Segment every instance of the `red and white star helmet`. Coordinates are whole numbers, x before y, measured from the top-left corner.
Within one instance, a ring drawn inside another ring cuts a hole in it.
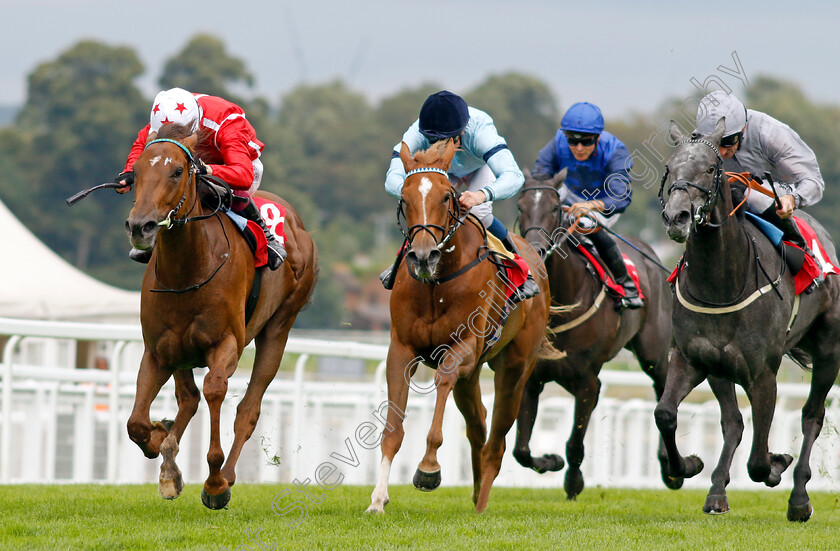
[[[193,133],[198,129],[199,120],[201,115],[199,106],[193,94],[183,89],[177,87],[159,92],[154,100],[150,116],[150,130],[157,133],[163,124],[176,123],[190,128]]]

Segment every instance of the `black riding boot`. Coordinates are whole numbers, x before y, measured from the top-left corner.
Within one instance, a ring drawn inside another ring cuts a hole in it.
[[[782,239],[790,242],[802,249],[806,255],[812,257],[819,265],[821,264],[812,251],[801,234],[797,225],[793,218],[782,219],[777,215],[775,206],[772,206],[761,213],[760,217],[765,220],[773,224],[784,232]],[[792,254],[795,252],[789,248],[785,257],[791,270],[794,275],[801,269],[804,261],[801,254]],[[821,273],[809,286],[804,292],[809,294],[817,287],[823,283],[825,279],[825,275]]]
[[[599,231],[588,235],[589,239],[593,242],[599,254],[605,262],[610,270],[617,284],[622,285],[625,296],[620,300],[620,307],[631,309],[636,309],[644,307],[644,301],[640,296],[636,287],[629,275],[620,250],[613,239],[603,231]]]
[[[129,258],[137,262],[144,264],[148,264],[152,255],[152,249],[144,250],[132,248],[129,253]]]
[[[267,226],[253,200],[251,200],[246,207],[238,213],[245,218],[258,224],[263,231],[267,240],[268,258],[268,265],[271,270],[276,270],[282,264],[286,257],[287,253],[284,247],[275,237],[273,233]]]
[[[525,282],[517,288],[511,298],[514,304],[526,299],[531,298],[539,294],[540,290],[534,279],[529,271]],[[505,247],[511,252],[521,256],[509,232],[500,240]]]

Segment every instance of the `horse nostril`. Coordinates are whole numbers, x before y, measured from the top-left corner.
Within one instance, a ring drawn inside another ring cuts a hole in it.
[[[429,252],[428,259],[429,264],[436,264],[439,260],[441,256],[441,251],[437,249],[433,249]]]
[[[675,219],[676,223],[681,225],[686,224],[690,221],[690,214],[689,212],[684,210],[679,213]]]
[[[158,226],[158,224],[153,221],[149,221],[142,225],[142,231],[144,235],[148,235],[151,234],[155,232]]]
[[[415,252],[413,251],[409,251],[406,255],[406,260],[413,265],[417,265],[417,257]]]

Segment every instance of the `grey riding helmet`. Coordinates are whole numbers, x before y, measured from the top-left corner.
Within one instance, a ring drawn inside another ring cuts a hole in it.
[[[725,128],[723,136],[727,137],[743,131],[746,123],[746,109],[742,102],[732,94],[719,90],[706,95],[699,103],[696,118],[696,132],[702,135],[707,135],[711,134],[720,118],[725,117]]]

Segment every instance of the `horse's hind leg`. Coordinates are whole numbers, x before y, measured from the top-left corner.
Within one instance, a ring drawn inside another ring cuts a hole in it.
[[[495,372],[494,383],[495,393],[491,425],[488,438],[481,452],[481,486],[475,509],[477,513],[483,512],[487,506],[492,485],[500,470],[506,444],[505,439],[517,416],[520,406],[521,397],[525,383],[532,372],[536,361],[535,357],[526,358],[523,352],[514,352],[515,348],[494,358],[490,362]],[[514,342],[507,346],[514,347],[518,344]],[[530,331],[527,327],[520,331]]]
[[[453,392],[455,403],[465,419],[467,436],[470,443],[474,487],[472,499],[475,505],[479,496],[481,480],[481,451],[486,439],[486,409],[481,400],[479,380],[480,369],[476,369],[470,378],[456,383]]]
[[[529,446],[538,411],[539,397],[544,387],[544,383],[537,382],[532,375],[526,383],[522,394],[521,403],[516,422],[517,431],[513,457],[524,467],[529,468],[540,474],[550,471],[559,471],[564,467],[565,463],[562,457],[556,454],[546,454],[540,457],[533,457]]]
[[[161,423],[151,423],[149,411],[151,404],[171,375],[170,371],[162,367],[152,359],[152,355],[146,350],[142,358],[138,372],[134,407],[127,423],[127,428],[130,439],[138,445],[147,458],[156,458],[159,453],[161,444],[168,433],[168,428]]]
[[[575,410],[574,421],[570,437],[566,445],[566,457],[568,464],[564,484],[568,500],[573,500],[583,491],[584,483],[581,467],[584,456],[584,439],[592,413],[598,401],[600,389],[600,383],[594,371],[591,371],[588,376],[571,384],[563,385],[575,396]]]
[[[799,458],[793,473],[794,486],[789,499],[787,517],[789,521],[798,521],[803,522],[809,520],[813,511],[806,488],[806,483],[811,479],[810,456],[812,447],[822,428],[825,414],[825,399],[837,376],[840,365],[836,356],[827,360],[815,359],[809,396],[802,410],[802,424],[803,440]]]
[[[703,470],[703,462],[696,456],[684,457],[680,455],[676,443],[677,413],[678,406],[691,391],[705,379],[705,375],[691,366],[686,359],[678,349],[674,348],[669,365],[669,373],[664,391],[654,411],[655,422],[664,442],[668,457],[667,462],[663,464],[663,480],[670,489],[677,489],[682,486],[684,478],[691,478]]]
[[[207,353],[207,360],[209,371],[204,378],[203,393],[209,409],[210,425],[210,445],[207,456],[209,475],[205,482],[201,495],[202,503],[210,509],[220,509],[226,506],[230,500],[231,494],[228,482],[221,474],[221,469],[224,459],[224,452],[221,446],[220,435],[220,410],[227,391],[228,379],[235,369],[239,358],[239,349],[236,339],[233,335],[229,335]]]
[[[744,428],[743,419],[738,406],[734,383],[714,377],[708,379],[711,388],[719,404],[721,412],[721,425],[723,436],[723,446],[718,463],[711,476],[712,485],[708,493],[703,509],[706,514],[721,514],[729,511],[729,505],[726,493],[726,487],[730,481],[730,471],[733,458],[742,436]]]
[[[173,499],[179,496],[183,488],[183,478],[175,460],[179,450],[179,443],[187,425],[197,411],[200,399],[200,393],[196,385],[192,369],[179,369],[174,372],[175,388],[175,393],[178,406],[178,411],[169,433],[161,443],[160,450],[163,460],[161,467],[159,479],[159,494],[166,499]]]
[[[384,513],[384,506],[389,502],[388,489],[388,481],[392,462],[394,457],[400,448],[404,437],[404,429],[403,424],[408,396],[410,378],[416,369],[416,363],[412,361],[413,356],[412,351],[400,343],[392,333],[388,354],[386,375],[388,398],[388,410],[381,448],[382,454],[377,482],[371,496],[371,503],[367,509],[366,513]]]
[[[234,440],[222,471],[222,475],[228,482],[230,486],[234,485],[236,479],[235,468],[243,446],[253,433],[259,418],[261,410],[261,404],[265,391],[275,376],[280,365],[287,341],[291,323],[283,323],[278,329],[270,331],[265,330],[255,339],[256,351],[253,369],[246,392],[238,405],[234,425]]]
[[[776,404],[776,386],[775,371],[765,366],[759,374],[746,389],[752,408],[754,430],[753,435],[753,443],[747,465],[749,477],[756,482],[761,482],[770,487],[774,487],[780,483],[782,474],[792,462],[792,456],[785,454],[772,454],[768,452],[768,439]]]

